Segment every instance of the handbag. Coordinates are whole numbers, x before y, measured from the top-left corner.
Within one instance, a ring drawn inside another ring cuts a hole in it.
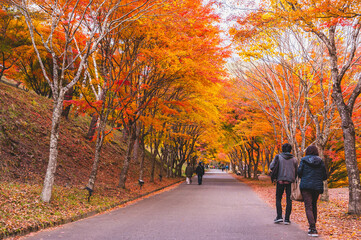
[[[291,183],[291,200],[303,202],[303,197],[301,193],[300,186],[300,178],[296,177],[295,182]]]

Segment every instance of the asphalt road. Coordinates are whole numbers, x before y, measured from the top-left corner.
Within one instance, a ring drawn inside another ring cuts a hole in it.
[[[129,206],[106,213],[61,226],[52,230],[46,230],[27,237],[24,239],[46,239],[87,240],[120,239],[143,240],[229,240],[233,239],[248,240],[294,240],[311,239],[307,235],[306,231],[294,223],[290,225],[274,224],[275,210],[262,201],[248,186],[235,180],[232,176],[216,169],[206,173],[203,180],[203,185],[198,185],[194,177],[192,185],[182,184],[175,189],[146,199]]]

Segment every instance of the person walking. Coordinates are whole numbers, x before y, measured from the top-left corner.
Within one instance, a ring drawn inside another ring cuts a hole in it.
[[[202,184],[202,180],[204,173],[204,168],[201,161],[200,163],[199,161],[199,163],[196,169],[196,173],[198,177],[198,185],[201,185]]]
[[[276,181],[276,203],[277,215],[275,219],[274,218],[274,223],[280,223],[284,222],[285,226],[286,225],[290,224],[290,218],[292,207],[292,201],[290,197],[291,193],[291,183],[294,182],[297,175],[297,159],[290,153],[292,149],[291,145],[287,143],[282,145],[282,153],[276,155],[272,162],[271,161],[270,167],[271,171],[278,169]],[[282,215],[282,206],[281,202],[284,192],[286,192],[286,208],[284,221]]]
[[[298,170],[298,175],[301,179],[300,186],[301,193],[303,197],[304,201],[305,210],[309,225],[308,235],[313,237],[317,237],[318,233],[316,229],[317,215],[317,202],[319,195],[323,193],[324,189],[323,181],[327,179],[327,175],[325,165],[323,161],[319,156],[317,147],[311,144],[306,150],[306,156],[302,158]]]
[[[186,178],[186,180],[187,184],[191,184],[192,183],[192,179],[191,179],[193,175],[193,169],[190,163],[187,163],[187,166],[185,170]]]

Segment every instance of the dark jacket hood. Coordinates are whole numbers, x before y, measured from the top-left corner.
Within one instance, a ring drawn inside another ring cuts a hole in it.
[[[293,155],[288,152],[283,152],[280,154],[284,159],[288,160],[294,157]]]
[[[322,162],[322,160],[319,156],[313,155],[308,155],[301,159],[303,160],[309,165],[312,167],[320,167]]]

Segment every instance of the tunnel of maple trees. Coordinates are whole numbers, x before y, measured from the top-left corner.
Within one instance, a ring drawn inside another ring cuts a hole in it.
[[[128,170],[133,158],[137,158],[142,170],[146,151],[151,160],[151,182],[157,176],[181,176],[183,164],[198,162],[231,164],[233,170],[248,178],[257,178],[259,174],[268,172],[268,166],[284,142],[292,143],[294,155],[300,160],[307,146],[315,144],[326,164],[329,177],[327,187],[349,186],[349,213],[361,214],[360,153],[360,130],[361,113],[359,96],[361,92],[360,57],[360,3],[356,1],[309,1],[305,0],[252,2],[232,1],[250,8],[240,13],[233,11],[226,20],[217,13],[222,7],[222,1],[178,0],[135,0],[127,1],[79,0],[42,1],[7,0],[0,3],[0,81],[53,99],[52,126],[50,130],[49,161],[41,197],[44,202],[50,201],[57,161],[60,120],[82,115],[90,116],[90,120],[86,138],[94,143],[93,163],[88,182],[84,183],[90,190],[96,188],[96,178],[104,144],[109,144],[115,131],[121,132],[126,150],[117,187],[126,188]],[[165,167],[159,173],[155,173],[155,163]],[[323,197],[327,200],[327,190]]]

